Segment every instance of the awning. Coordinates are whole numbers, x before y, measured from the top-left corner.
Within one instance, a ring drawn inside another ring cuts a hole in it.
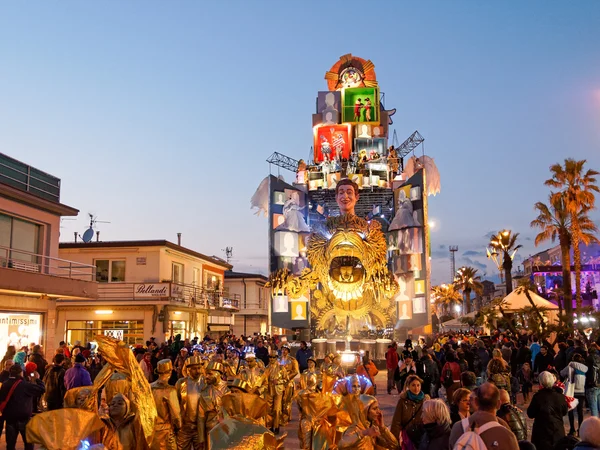
[[[219,331],[229,331],[230,329],[229,325],[208,325],[209,330],[210,332]]]

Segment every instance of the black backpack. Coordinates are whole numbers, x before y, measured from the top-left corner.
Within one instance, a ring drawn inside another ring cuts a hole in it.
[[[445,368],[444,375],[443,384],[446,388],[450,387],[454,383],[454,379],[452,369],[449,363],[447,363],[446,370]]]

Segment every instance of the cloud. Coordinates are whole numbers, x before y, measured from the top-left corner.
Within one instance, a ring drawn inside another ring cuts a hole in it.
[[[431,255],[432,259],[440,259],[444,258],[445,259],[449,258],[449,253],[448,251],[444,246],[443,249],[439,249],[433,250],[431,251]]]
[[[445,249],[446,249],[446,245],[442,244],[438,247],[440,250]]]
[[[468,250],[462,254],[463,257],[474,256],[486,257],[486,253],[482,251]]]
[[[495,231],[490,231],[483,236],[483,237],[489,240],[490,239],[495,235],[496,235],[497,232]]]
[[[477,269],[481,272],[482,272],[481,275],[487,271],[487,267],[485,264],[481,263],[480,262],[467,257],[460,258],[467,266],[471,266]]]
[[[524,237],[524,240],[527,241],[532,241],[532,238],[530,237]]]

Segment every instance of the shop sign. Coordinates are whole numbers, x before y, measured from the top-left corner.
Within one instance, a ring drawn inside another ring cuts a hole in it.
[[[180,298],[180,299],[184,297],[184,291],[183,286],[176,284],[172,283],[170,289],[170,293],[171,297],[176,298]]]
[[[136,260],[136,265],[146,265],[147,261],[147,258],[145,257],[137,257]]]
[[[140,284],[134,284],[134,298],[164,297],[168,297],[170,294],[169,287],[169,283],[144,283]]]
[[[42,316],[39,314],[32,314],[15,312],[13,313],[0,313],[0,349],[5,349],[10,345],[14,346],[19,349],[23,346],[27,346],[31,343],[39,344],[42,332]]]
[[[120,340],[123,340],[124,332],[123,330],[104,330],[104,335],[107,336]]]

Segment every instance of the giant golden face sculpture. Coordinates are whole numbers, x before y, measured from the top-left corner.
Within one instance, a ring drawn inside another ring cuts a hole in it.
[[[367,221],[351,214],[335,217],[331,217],[323,224],[316,226],[308,241],[308,259],[312,269],[307,269],[298,277],[291,276],[288,271],[280,271],[271,276],[270,287],[279,294],[285,293],[293,299],[308,295],[309,291],[313,292],[310,308],[319,329],[330,328],[336,324],[345,325],[348,317],[357,320],[364,319],[382,325],[390,323],[395,315],[395,307],[390,300],[396,293],[398,288],[397,284],[387,268],[387,247],[385,238],[377,221]]]

